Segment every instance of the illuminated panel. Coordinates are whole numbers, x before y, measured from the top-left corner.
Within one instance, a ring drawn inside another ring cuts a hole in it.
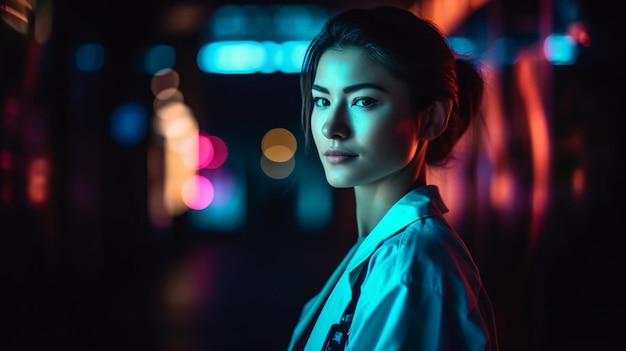
[[[284,73],[298,73],[301,71],[302,65],[306,51],[310,41],[289,41],[281,44],[282,53],[283,61],[276,65],[277,69],[278,70]]]
[[[247,5],[224,5],[215,10],[207,24],[196,59],[200,70],[207,73],[227,74],[282,73],[300,73],[305,51],[310,41],[329,17],[328,12],[320,6],[312,5],[283,5],[275,4],[269,6]]]
[[[280,42],[294,40],[309,40],[318,32],[329,17],[329,13],[325,8],[311,4],[274,4],[266,6],[247,4],[238,5],[234,4],[219,6],[209,19],[202,34],[203,42],[211,42],[235,40],[273,41]]]
[[[210,43],[200,49],[197,60],[198,65],[201,70],[208,73],[237,74],[249,74],[259,72],[265,64],[267,59],[267,52],[265,48],[261,43],[252,41],[229,41],[223,42]]]
[[[226,42],[216,42],[208,44],[200,49],[197,58],[197,63],[200,69],[206,73],[231,74],[273,73],[277,72],[288,73],[299,73],[306,49],[309,43],[308,41],[292,41],[279,44],[274,42],[238,41],[230,41]]]
[[[265,51],[265,59],[261,66],[257,72],[267,74],[274,73],[282,66],[286,59],[281,45],[274,42],[269,41],[265,41],[260,43]]]

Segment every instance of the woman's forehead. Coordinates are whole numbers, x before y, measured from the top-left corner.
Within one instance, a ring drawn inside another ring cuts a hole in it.
[[[323,53],[320,58],[315,76],[313,80],[313,84],[318,87],[323,87],[329,90],[334,89],[344,89],[351,86],[373,84],[382,87],[384,91],[392,92],[397,89],[405,88],[405,84],[393,76],[386,67],[367,56],[365,50],[354,47],[337,49],[330,49]]]
[[[369,58],[364,50],[356,47],[348,47],[337,49],[329,49],[322,54],[318,63],[316,74],[314,78],[314,83],[318,85],[344,85],[374,82],[392,84],[395,80],[389,71],[381,64]]]

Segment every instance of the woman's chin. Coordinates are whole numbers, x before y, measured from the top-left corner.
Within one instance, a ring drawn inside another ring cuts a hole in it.
[[[344,179],[339,179],[327,177],[327,181],[330,186],[336,188],[350,188],[354,186],[351,182],[348,182]]]

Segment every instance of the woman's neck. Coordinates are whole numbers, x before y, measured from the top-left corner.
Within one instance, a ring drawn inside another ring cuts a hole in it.
[[[354,188],[356,211],[357,228],[359,237],[364,237],[368,235],[380,221],[392,206],[401,198],[413,189],[426,184],[426,175],[424,167],[418,167],[419,172],[415,172],[415,168],[407,167],[407,168],[392,176],[372,184],[358,186]]]

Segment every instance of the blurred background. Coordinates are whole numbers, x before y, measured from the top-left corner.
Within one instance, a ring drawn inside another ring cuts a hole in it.
[[[329,188],[316,156],[305,147],[300,125],[299,65],[308,42],[329,16],[347,7],[389,4],[404,7],[437,23],[457,52],[479,58],[488,84],[482,136],[461,141],[454,168],[432,172],[430,181],[439,185],[451,211],[448,215],[473,253],[495,307],[502,350],[613,350],[617,348],[617,237],[624,230],[623,199],[624,45],[620,24],[624,16],[610,2],[583,0],[535,0],[293,1],[106,1],[0,0],[0,204],[0,350],[285,350],[302,305],[315,294],[356,238],[353,197],[350,191]]]

